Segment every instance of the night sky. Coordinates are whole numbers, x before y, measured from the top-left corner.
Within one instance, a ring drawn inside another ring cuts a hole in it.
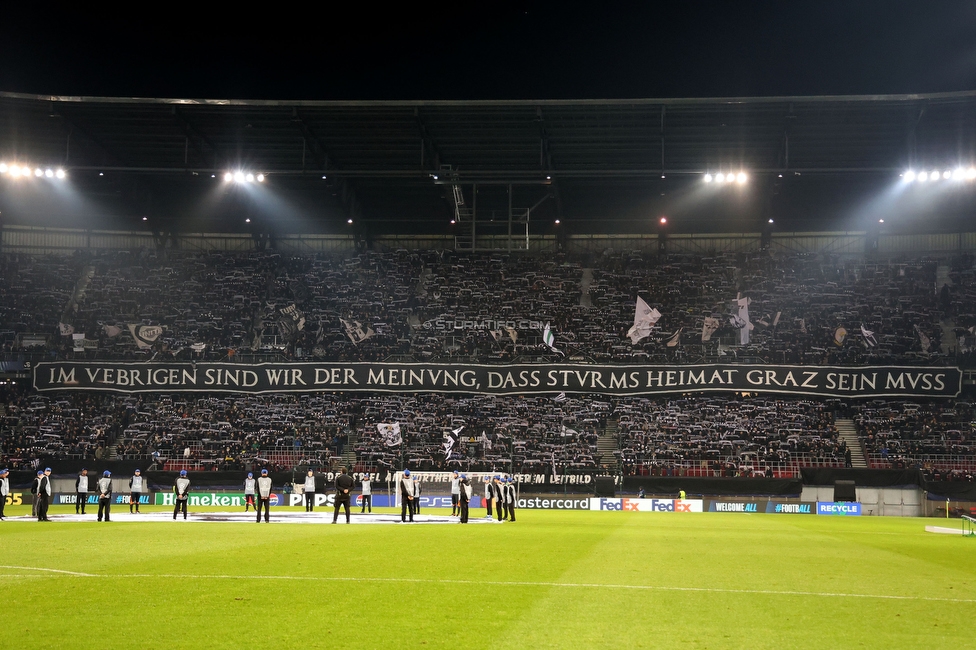
[[[409,3],[411,7],[389,10],[367,2],[354,11],[334,9],[338,3],[324,3],[318,13],[298,4],[231,5],[207,13],[190,4],[142,5],[156,15],[135,19],[135,11],[50,7],[12,2],[5,6],[0,51],[0,90],[38,94],[218,98],[304,99],[531,99],[921,93],[976,89],[976,4],[970,1],[800,2],[686,2],[551,3],[541,2],[484,2],[462,8],[446,3]]]

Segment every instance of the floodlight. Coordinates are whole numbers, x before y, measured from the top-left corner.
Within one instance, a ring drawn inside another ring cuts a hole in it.
[[[234,173],[233,177],[236,182],[241,183],[245,182],[246,177],[244,173],[240,171]]]
[[[245,221],[245,223],[250,223],[251,221],[251,219],[250,218],[246,218]]]
[[[142,221],[148,221],[148,217],[144,216],[142,217]]]
[[[948,170],[944,170],[942,174],[943,179],[948,179],[952,176],[952,172]]]
[[[663,225],[667,224],[667,218],[662,216],[659,221],[661,222],[659,223]]]
[[[976,179],[976,168],[971,168],[967,169],[966,175],[966,179],[968,180],[972,180]]]
[[[4,163],[0,162],[0,173],[5,173],[8,171],[8,167],[6,163]]]
[[[715,177],[716,182],[721,183],[725,182],[725,175],[722,173],[718,173]]]
[[[260,174],[260,172],[256,177],[257,182],[264,182],[265,178],[264,174]]]
[[[930,180],[934,181],[940,179],[940,174],[938,170],[933,170],[930,174],[929,176]]]
[[[551,176],[549,175],[547,175],[546,178],[546,180],[551,180]]]
[[[927,172],[923,171],[918,173],[917,178],[918,182],[925,182],[928,180],[928,176]]]
[[[34,169],[34,174],[36,177],[40,177],[44,175],[44,171],[39,168]]]
[[[884,223],[884,219],[883,218],[878,220],[879,223]]]
[[[250,183],[254,182],[255,178],[253,173],[247,173],[245,177],[246,182]]]
[[[226,182],[230,182],[234,180],[234,175],[230,172],[228,172],[224,174],[223,180]]]
[[[775,221],[771,218],[769,218],[768,221],[769,224],[773,224],[774,222]]]
[[[66,178],[66,174],[64,170],[62,169],[58,169],[55,173],[55,175],[58,179],[63,180]]]
[[[910,183],[916,180],[916,176],[915,171],[909,170],[904,173],[902,177],[904,182]]]
[[[451,226],[452,225],[456,224],[456,220],[454,219],[453,218],[450,222]]]
[[[962,168],[957,167],[952,173],[953,180],[961,180],[964,178],[965,172]]]
[[[347,224],[351,224],[353,223],[353,219],[349,218],[348,220],[347,218]]]
[[[47,168],[44,172],[45,177],[49,178],[53,178],[54,174],[53,170]]]
[[[15,178],[20,176],[21,174],[21,168],[16,165],[12,165],[9,170],[10,175]]]
[[[705,174],[703,179],[705,183],[709,183],[713,181],[713,178],[711,174]]]
[[[560,219],[555,219],[554,223],[557,225],[559,225],[561,223]]]
[[[741,184],[745,184],[747,180],[747,175],[743,172],[739,172],[736,178],[737,183]]]

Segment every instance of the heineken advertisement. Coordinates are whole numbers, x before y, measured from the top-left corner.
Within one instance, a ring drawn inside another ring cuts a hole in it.
[[[439,392],[496,395],[557,394],[563,392],[640,395],[714,391],[767,392],[850,398],[871,397],[955,397],[961,392],[962,372],[956,367],[879,366],[851,367],[726,364],[676,365],[608,365],[546,364],[500,365],[412,363],[269,363],[263,364],[195,363],[44,362],[34,367],[34,386],[38,391],[67,390],[95,390],[127,393],[184,392],[264,393],[333,391],[344,392]]]

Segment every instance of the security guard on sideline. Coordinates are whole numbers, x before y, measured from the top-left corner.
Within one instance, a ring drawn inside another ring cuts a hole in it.
[[[305,508],[306,512],[312,512],[313,510],[316,487],[316,479],[313,471],[310,467],[305,478],[303,492],[305,496]]]
[[[257,510],[257,505],[255,502],[255,493],[256,483],[252,472],[248,472],[247,477],[244,482],[245,512],[247,512],[252,505]]]
[[[97,488],[99,496],[98,501],[98,507],[97,522],[103,521],[103,515],[105,523],[110,521],[110,510],[112,494],[112,487],[111,472],[107,470],[103,472],[103,477],[97,483]]]
[[[38,472],[38,477],[35,483],[35,487],[31,491],[36,493],[37,503],[36,514],[38,521],[50,521],[47,515],[52,491],[51,481],[50,480],[51,468],[45,468],[45,470]]]
[[[139,469],[136,469],[133,476],[129,479],[130,499],[129,497],[130,514],[133,514],[133,505],[135,508],[135,512],[139,514],[139,503],[145,483],[143,478]]]
[[[472,488],[467,479],[466,474],[460,474],[458,481],[459,485],[458,504],[458,510],[460,517],[460,523],[464,524],[468,523],[469,513],[469,501],[472,495]]]
[[[9,493],[9,471],[6,467],[0,470],[0,521],[4,520],[4,511],[5,501]]]
[[[414,498],[414,483],[409,469],[404,469],[399,484],[399,489],[401,501],[401,523],[405,523],[409,513],[409,521],[414,522],[414,512],[412,502]]]
[[[190,482],[187,476],[187,470],[181,470],[174,484],[175,502],[173,517],[176,521],[177,515],[181,510],[185,521],[187,518],[187,510],[188,494],[190,486]]]
[[[262,469],[261,476],[256,482],[258,501],[256,507],[256,511],[257,515],[256,520],[259,524],[261,520],[261,510],[263,506],[265,517],[265,522],[269,524],[269,513],[270,499],[272,491],[272,481],[269,476],[267,469]]]
[[[452,474],[451,481],[451,489],[452,511],[451,516],[459,515],[460,513],[459,505],[460,493],[460,477],[459,473],[456,469]]]
[[[509,477],[506,481],[506,485],[504,487],[506,497],[508,516],[509,520],[513,523],[516,519],[515,513],[516,503],[516,485],[513,477]]]
[[[85,514],[85,509],[87,501],[89,488],[89,480],[86,468],[83,468],[76,479],[76,514]]]
[[[369,474],[364,474],[362,480],[362,508],[361,513],[371,512],[371,482]]]
[[[351,493],[355,486],[354,479],[348,475],[346,467],[341,467],[339,476],[336,477],[335,482],[336,492],[334,510],[333,524],[337,523],[337,519],[339,514],[340,506],[344,507],[346,519],[346,523],[350,524],[350,509]]]

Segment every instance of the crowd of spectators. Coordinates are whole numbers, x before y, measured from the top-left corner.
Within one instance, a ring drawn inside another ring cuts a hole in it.
[[[847,407],[856,425],[859,438],[864,446],[871,467],[901,469],[918,468],[935,480],[972,481],[976,463],[976,409],[971,402],[959,400],[948,403],[918,403],[879,399],[864,403],[853,403]]]
[[[833,423],[833,402],[762,397],[730,397],[706,396],[692,398],[634,398],[617,401],[614,413],[618,423],[623,470],[625,474],[666,475],[678,473],[711,476],[793,476],[800,466],[844,466],[846,443],[839,439]]]
[[[600,362],[670,362],[717,358],[810,364],[970,362],[974,345],[976,289],[972,255],[939,260],[918,258],[895,261],[813,254],[771,255],[767,253],[651,256],[635,251],[607,251],[601,255],[460,254],[452,251],[365,252],[350,256],[136,250],[69,255],[0,254],[0,336],[7,352],[16,352],[16,334],[38,333],[49,337],[48,352],[63,357],[216,359],[251,353],[275,354],[289,359],[382,360],[395,357],[426,361],[471,358],[486,362],[547,357],[553,353],[542,343],[542,325],[551,322],[558,346],[572,358]],[[637,295],[662,313],[657,329],[635,346],[625,335],[632,322]],[[730,322],[732,302],[739,295],[750,298],[752,333],[749,345],[737,346],[738,331]],[[163,333],[147,347],[139,348],[127,329],[128,325],[159,325]],[[701,342],[704,318],[715,317],[721,326],[709,342]],[[69,330],[93,342],[84,353],[75,352]],[[353,343],[343,322],[360,325],[367,338]],[[862,338],[861,325],[874,334],[877,345]],[[677,346],[663,345],[678,331]],[[847,331],[846,339],[837,342],[838,327]]]
[[[971,363],[976,345],[976,275],[972,255],[880,261],[856,256],[750,253],[652,256],[631,250],[578,256],[426,251],[365,252],[350,256],[138,250],[52,255],[0,254],[0,339],[5,357],[164,360],[258,360],[263,354],[282,359],[506,362],[554,360],[554,353],[542,343],[542,325],[550,322],[559,348],[574,362],[659,363],[742,360],[798,364]],[[45,457],[123,457],[211,468],[239,468],[257,460],[282,466],[325,465],[342,456],[351,439],[360,468],[385,468],[407,463],[419,469],[447,468],[582,471],[615,466],[629,473],[705,472],[709,475],[761,475],[801,465],[843,463],[844,448],[830,422],[831,404],[814,400],[701,396],[651,399],[572,396],[566,398],[426,395],[134,396],[34,393],[21,389],[4,402],[0,452],[14,463]],[[971,413],[967,404],[918,407],[877,400],[852,407],[872,464],[950,472],[964,465],[933,465],[925,458],[973,458]],[[638,295],[663,314],[651,335],[634,345],[627,337]],[[730,317],[735,296],[750,297],[751,341],[741,346]],[[404,443],[392,449],[375,429],[380,422],[401,422]],[[129,326],[159,326],[161,332],[138,345]],[[620,433],[615,456],[599,449],[599,437],[613,434]],[[708,316],[720,324],[710,341],[702,342],[701,327]],[[464,426],[448,458],[443,436]],[[71,333],[87,338],[82,352]]]

